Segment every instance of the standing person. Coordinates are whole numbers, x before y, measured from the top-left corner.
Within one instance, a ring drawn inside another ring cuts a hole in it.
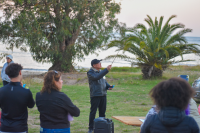
[[[44,79],[44,83],[41,91],[36,94],[36,103],[38,110],[40,113],[40,127],[41,125],[40,133],[70,133],[70,120],[71,116],[76,116],[77,118],[80,114],[80,110],[74,105],[70,99],[65,93],[61,92],[63,81],[62,82],[61,72],[56,72],[58,71],[51,70],[45,75]]]
[[[0,89],[0,106],[2,110],[1,119],[1,132],[9,132],[16,133],[14,132],[27,133],[28,131],[28,127],[27,123],[28,115],[27,107],[29,108],[33,108],[35,104],[32,94],[30,90],[22,87],[22,82],[21,84],[22,78],[22,74],[21,70],[23,69],[21,65],[19,64],[13,63],[9,65],[8,65],[5,71],[8,76],[10,77],[11,81],[9,84],[1,88]]]
[[[112,90],[112,88],[111,87],[103,77],[108,73],[112,66],[111,65],[107,66],[108,67],[101,71],[100,69],[102,68],[100,60],[94,59],[91,62],[91,68],[87,73],[90,90],[90,100],[91,106],[90,110],[89,123],[89,129],[88,133],[92,133],[94,128],[93,125],[94,125],[93,121],[94,121],[97,109],[98,107],[99,113],[99,117],[105,117],[106,108],[107,100],[106,96],[107,94],[107,90]]]
[[[190,85],[186,80],[176,77],[174,78],[170,78],[169,80],[163,81],[158,84],[150,91],[150,95],[159,111],[158,113],[155,113],[149,116],[148,117],[145,121],[141,129],[141,133],[199,133],[199,128],[195,120],[191,117],[186,115],[185,113],[185,109],[187,108],[191,98],[193,96],[194,92]]]
[[[13,56],[12,55],[8,55],[7,57],[6,55],[6,59],[7,61],[3,66],[1,73],[1,77],[3,82],[3,86],[7,85],[10,81],[10,79],[6,73],[5,74],[6,67],[10,64],[15,62],[11,61],[13,60]]]

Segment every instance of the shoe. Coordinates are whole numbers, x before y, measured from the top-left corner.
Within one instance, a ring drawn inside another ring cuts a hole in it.
[[[88,133],[93,133],[93,129],[89,129]]]

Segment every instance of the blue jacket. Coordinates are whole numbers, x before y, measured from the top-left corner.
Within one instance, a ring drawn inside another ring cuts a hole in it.
[[[105,96],[107,95],[107,91],[110,86],[107,82],[103,77],[109,72],[106,67],[104,70],[100,71],[97,70],[93,68],[91,68],[87,73],[89,85],[90,91],[90,97],[99,96]]]
[[[185,111],[184,110],[180,110],[176,108],[172,107],[166,107],[162,109],[161,109],[158,114],[150,115],[145,121],[141,129],[141,133],[168,133],[166,126],[167,127],[174,133],[199,133],[199,128],[196,122],[192,117],[188,116],[185,115]]]
[[[10,79],[6,73],[5,75],[5,70],[8,65],[15,62],[11,61],[9,64],[6,62],[3,67],[1,73],[1,77],[3,81],[11,82],[10,81]]]

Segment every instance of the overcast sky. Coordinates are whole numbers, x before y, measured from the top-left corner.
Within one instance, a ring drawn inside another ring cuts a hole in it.
[[[133,26],[138,23],[142,23],[146,25],[146,22],[143,20],[148,17],[145,15],[150,15],[150,16],[154,21],[155,17],[157,17],[159,21],[160,16],[164,16],[164,20],[163,23],[165,23],[168,18],[172,15],[176,15],[177,17],[171,20],[170,23],[172,24],[177,23],[181,23],[185,25],[185,28],[189,28],[193,30],[191,31],[193,32],[185,34],[185,36],[189,36],[200,37],[200,0],[115,0],[116,3],[121,2],[121,13],[116,16],[118,17],[120,22],[122,22],[126,23],[129,27]]]

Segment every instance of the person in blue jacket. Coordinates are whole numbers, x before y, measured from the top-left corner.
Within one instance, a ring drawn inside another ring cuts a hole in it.
[[[97,109],[98,107],[99,111],[99,117],[105,117],[106,107],[107,101],[106,97],[107,93],[107,90],[112,90],[112,86],[108,84],[104,77],[108,73],[112,66],[111,65],[107,66],[108,67],[101,71],[102,66],[101,65],[101,60],[93,59],[91,62],[91,68],[87,73],[88,80],[89,84],[90,92],[90,103],[91,105],[89,119],[89,129],[88,133],[92,133],[93,131],[93,121],[94,121]]]
[[[154,102],[158,110],[158,113],[152,113],[154,114],[148,116],[143,125],[141,129],[141,133],[199,133],[199,128],[195,120],[191,117],[186,115],[185,110],[187,108],[190,101],[191,97],[193,97],[194,91],[186,80],[183,79],[178,77],[173,77],[175,78],[170,78],[169,80],[163,81],[158,84],[150,91],[150,95]]]
[[[10,79],[6,73],[5,72],[6,68],[9,64],[14,63],[13,60],[13,56],[12,55],[8,55],[7,57],[6,55],[6,59],[7,61],[3,66],[1,73],[1,78],[3,82],[3,86],[7,85],[10,81]]]

